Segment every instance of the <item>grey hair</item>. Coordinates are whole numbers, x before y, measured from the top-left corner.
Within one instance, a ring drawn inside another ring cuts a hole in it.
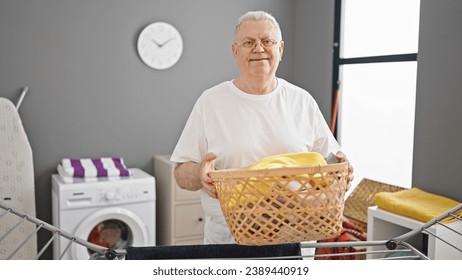
[[[279,25],[276,19],[270,14],[264,11],[249,11],[242,15],[238,20],[238,22],[235,29],[235,35],[243,22],[251,20],[255,20],[257,21],[264,20],[268,20],[272,22],[274,26],[277,30],[278,36],[279,38],[276,39],[281,40],[282,40],[282,33]]]

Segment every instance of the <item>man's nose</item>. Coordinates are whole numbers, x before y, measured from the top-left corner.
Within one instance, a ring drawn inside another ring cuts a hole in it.
[[[260,42],[256,42],[254,47],[253,50],[255,52],[264,52],[265,50],[262,43]]]

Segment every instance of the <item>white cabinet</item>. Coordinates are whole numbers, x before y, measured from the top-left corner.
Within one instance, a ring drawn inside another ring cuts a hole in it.
[[[458,221],[446,224],[435,224],[427,229],[428,233],[421,233],[414,236],[410,239],[405,241],[421,252],[425,254],[431,259],[437,260],[462,259],[462,253],[450,245],[462,248],[462,237],[459,232],[462,232],[462,221]],[[381,209],[376,206],[368,207],[368,216],[367,239],[369,241],[387,240],[409,232],[413,229],[421,227],[425,223],[409,218]],[[368,258],[378,258],[382,256],[373,254],[367,254]],[[379,248],[371,248],[367,250],[376,250]],[[451,227],[453,230],[446,228]]]
[[[200,191],[193,192],[181,189],[177,184],[174,177],[174,171],[175,163],[170,161],[170,155],[159,155],[154,157],[153,161],[154,171],[154,176],[156,179],[157,201],[157,245],[176,245],[203,244],[204,226],[204,215],[200,200]]]

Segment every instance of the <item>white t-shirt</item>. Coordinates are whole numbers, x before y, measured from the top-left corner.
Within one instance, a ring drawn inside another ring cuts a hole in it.
[[[172,162],[200,162],[208,152],[214,152],[217,156],[215,167],[219,169],[246,167],[263,158],[268,156],[286,153],[307,152],[318,152],[326,158],[330,152],[336,154],[340,149],[314,99],[308,92],[278,77],[278,85],[273,92],[262,95],[251,95],[240,90],[230,81],[223,82],[205,91],[197,101],[192,111],[171,157]],[[202,190],[201,199],[205,215],[205,244],[231,243],[235,242],[227,226],[218,201],[210,197]]]

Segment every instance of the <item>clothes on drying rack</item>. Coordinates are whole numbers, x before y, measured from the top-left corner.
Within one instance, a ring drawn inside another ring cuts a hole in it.
[[[346,246],[340,247],[336,246],[332,247],[320,247],[316,248],[315,253],[315,260],[359,260],[366,259],[366,254],[359,254],[359,252],[366,252],[366,248],[354,246],[355,241],[366,241],[367,237],[366,228],[362,228],[358,227],[347,218],[343,217],[342,225],[343,229],[341,234],[338,237],[324,240],[318,240],[317,243],[338,242],[351,242],[352,246]]]
[[[63,159],[59,165],[58,163],[57,169],[59,176],[66,182],[72,182],[76,178],[80,178],[86,181],[95,181],[99,178],[117,179],[124,177],[132,176],[131,171],[126,167],[122,158],[110,157],[104,157],[102,158],[94,158],[72,159],[67,158]]]

